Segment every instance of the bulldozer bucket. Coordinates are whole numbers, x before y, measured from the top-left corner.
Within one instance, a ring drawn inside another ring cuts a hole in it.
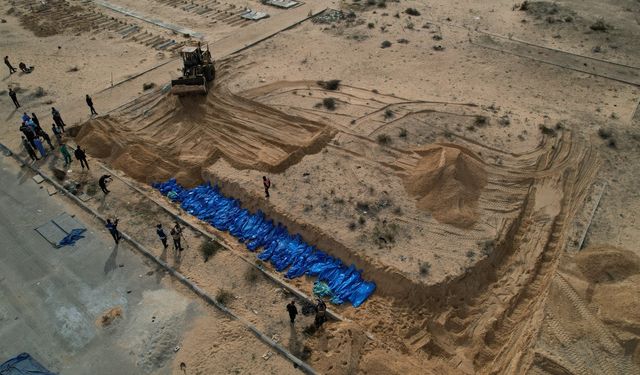
[[[171,93],[175,95],[181,96],[192,95],[203,95],[207,94],[207,86],[206,81],[204,77],[194,77],[192,78],[181,78],[172,80],[171,85]]]

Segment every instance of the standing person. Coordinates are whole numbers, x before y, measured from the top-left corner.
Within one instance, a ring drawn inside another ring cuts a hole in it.
[[[107,188],[107,182],[108,184],[111,180],[111,175],[102,175],[99,179],[98,184],[105,195],[106,195],[110,192]]]
[[[317,299],[318,302],[316,306],[316,313],[314,323],[316,329],[319,329],[322,325],[327,320],[326,315],[326,304],[321,299]]]
[[[62,133],[64,133],[64,128],[66,125],[63,120],[58,110],[53,107],[52,108],[52,116],[54,121],[58,127],[60,127]]]
[[[4,62],[6,64],[10,71],[10,75],[17,71],[17,69],[12,66],[9,60],[9,57],[5,55]]]
[[[35,123],[32,119],[30,119],[26,121],[25,124],[31,128],[34,133],[36,133],[37,128],[38,128]]]
[[[26,123],[27,121],[31,120],[31,117],[25,112],[23,112],[23,115],[21,117],[22,121]]]
[[[42,158],[44,158],[47,156],[46,151],[41,141],[38,137],[35,137],[33,141]]]
[[[60,145],[60,151],[63,156],[64,160],[64,166],[67,167],[72,161],[71,155],[70,154],[67,148],[66,144],[62,143]]]
[[[35,113],[32,113],[31,116],[31,120],[33,121],[37,128],[41,128],[41,126],[38,118]]]
[[[16,108],[16,109],[21,107],[17,99],[17,95],[15,91],[14,92],[12,88],[9,88],[9,90],[8,94],[11,98]]]
[[[113,222],[109,219],[107,219],[107,222],[105,226],[107,228],[114,239],[115,243],[118,244],[120,239],[122,238],[120,233],[117,228],[118,222],[119,220],[116,218]]]
[[[33,162],[34,161],[39,160],[32,146],[25,136],[22,136],[22,142],[23,146],[27,152]]]
[[[263,182],[265,193],[265,197],[268,198],[270,197],[269,193],[269,189],[271,185],[270,179],[265,176],[263,176]]]
[[[99,115],[98,114],[94,108],[93,102],[91,97],[87,94],[85,99],[87,104],[89,107],[91,111],[91,116],[95,115]]]
[[[44,141],[50,146],[51,150],[54,150],[55,149],[51,141],[50,137],[42,128],[38,127],[36,129],[36,135],[43,138]]]
[[[286,308],[288,312],[290,319],[291,324],[293,324],[295,323],[295,319],[298,313],[297,307],[295,305],[295,301],[293,300],[288,304],[287,304]]]
[[[174,250],[178,251],[182,251],[184,250],[181,245],[182,229],[179,224],[176,221],[176,225],[171,229],[170,234],[172,237],[174,246]]]
[[[24,135],[33,148],[35,149],[36,147],[34,140],[36,138],[36,134],[35,133],[30,127],[23,123],[19,129]]]
[[[80,145],[76,145],[78,146],[74,152],[76,159],[80,161],[82,169],[84,169],[85,165],[86,165],[87,170],[89,170],[88,161],[87,163],[86,155],[85,151],[81,149]]]
[[[167,239],[167,236],[162,227],[162,224],[157,224],[156,228],[156,232],[162,243],[165,250],[168,246]]]
[[[59,127],[54,123],[53,125],[52,123],[52,131],[57,140],[58,144],[62,144],[62,133]]]

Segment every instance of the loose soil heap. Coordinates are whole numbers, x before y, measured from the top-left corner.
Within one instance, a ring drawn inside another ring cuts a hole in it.
[[[416,152],[422,155],[412,174],[405,179],[405,186],[408,192],[417,198],[417,207],[430,211],[437,220],[460,227],[471,227],[477,219],[477,202],[482,188],[486,185],[487,179],[482,163],[479,158],[466,149],[460,147],[435,145]]]
[[[245,98],[233,94],[224,87],[225,68],[225,64],[218,67],[218,80],[208,96],[175,97],[160,91],[152,93],[124,106],[117,114],[96,118],[83,125],[77,132],[76,141],[83,146],[94,156],[110,160],[113,166],[123,170],[136,179],[147,182],[163,181],[175,176],[182,185],[193,186],[202,183],[201,170],[222,157],[238,169],[250,168],[270,172],[280,172],[301,159],[306,154],[319,152],[335,131],[324,124],[288,114]]]

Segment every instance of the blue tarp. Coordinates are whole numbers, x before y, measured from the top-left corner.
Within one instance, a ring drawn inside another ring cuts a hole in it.
[[[57,375],[54,373],[49,371],[32,357],[27,353],[22,353],[15,357],[8,360],[0,365],[0,375]]]
[[[83,234],[86,230],[85,228],[82,228],[78,229],[74,229],[58,243],[58,247],[60,247],[68,245],[74,245],[76,241],[85,237]]]
[[[260,211],[254,214],[243,208],[238,200],[223,196],[217,186],[213,187],[208,184],[201,185],[192,189],[186,189],[179,185],[174,178],[166,182],[153,184],[156,189],[173,201],[180,203],[183,210],[220,230],[228,231],[251,251],[263,250],[257,255],[261,260],[270,262],[278,272],[285,272],[286,278],[296,278],[304,275],[313,276],[328,286],[332,293],[331,301],[337,305],[347,301],[357,308],[374,292],[376,286],[374,282],[362,280],[361,272],[352,265],[348,267],[339,260],[308,244],[298,235],[291,235],[285,227],[270,220]]]

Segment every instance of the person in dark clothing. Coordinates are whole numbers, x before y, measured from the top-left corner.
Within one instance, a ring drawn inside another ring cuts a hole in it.
[[[326,304],[320,299],[318,299],[318,302],[316,306],[316,313],[314,323],[314,324],[317,330],[318,329],[322,326],[323,323],[327,321],[326,314]]]
[[[55,149],[51,141],[50,137],[42,128],[38,127],[37,129],[36,127],[36,135],[40,137],[50,146],[51,150],[53,150]]]
[[[52,115],[53,119],[56,124],[61,130],[62,133],[64,133],[64,128],[66,125],[63,120],[58,110],[53,107],[52,108]]]
[[[19,129],[24,135],[28,141],[35,150],[36,146],[34,142],[36,136],[35,132],[30,128],[32,127],[27,126],[24,122]]]
[[[41,126],[38,118],[35,113],[32,113],[31,118],[31,119],[36,125],[36,127],[41,128]]]
[[[170,233],[172,237],[174,246],[174,250],[180,251],[184,250],[181,245],[182,229],[178,223],[176,221],[176,225],[171,229]]]
[[[30,143],[26,138],[25,136],[22,136],[22,143],[25,149],[32,160],[33,161],[39,160],[34,150],[34,149]]]
[[[91,115],[98,115],[98,114],[94,108],[92,99],[87,93],[85,100],[86,98],[86,102],[89,107],[91,111]]]
[[[52,124],[52,131],[57,140],[58,144],[62,144],[62,133],[60,129],[56,124]]]
[[[27,66],[24,62],[20,62],[19,65],[20,70],[24,73],[30,73],[32,72],[34,68],[32,67],[27,67]]]
[[[85,165],[88,171],[89,170],[88,161],[87,163],[86,155],[85,151],[81,149],[80,145],[76,145],[78,146],[74,152],[76,159],[80,161],[82,169],[84,169]]]
[[[10,71],[10,74],[14,74],[12,73],[17,72],[17,69],[13,67],[9,61],[9,57],[5,55],[4,62],[6,64]]]
[[[120,233],[117,228],[118,223],[118,219],[116,218],[113,222],[109,219],[107,219],[107,222],[105,226],[107,228],[114,239],[115,243],[118,244],[120,239],[122,238]]]
[[[111,180],[111,175],[102,175],[99,179],[98,184],[105,195],[109,193],[110,192],[107,188],[107,182],[108,184]]]
[[[167,236],[162,227],[162,224],[157,224],[156,228],[156,232],[162,243],[165,250],[168,246],[167,239]]]
[[[17,99],[17,95],[15,91],[14,92],[12,88],[9,88],[9,90],[8,94],[11,98],[16,108],[16,109],[21,107]]]
[[[291,324],[293,324],[295,323],[295,319],[298,313],[297,307],[295,305],[295,301],[292,300],[286,307],[289,315]]]
[[[263,176],[263,182],[265,193],[266,198],[269,198],[269,189],[271,185],[270,179],[265,176]]]
[[[26,123],[27,121],[31,120],[31,117],[25,112],[23,112],[23,115],[21,117],[22,121]]]

